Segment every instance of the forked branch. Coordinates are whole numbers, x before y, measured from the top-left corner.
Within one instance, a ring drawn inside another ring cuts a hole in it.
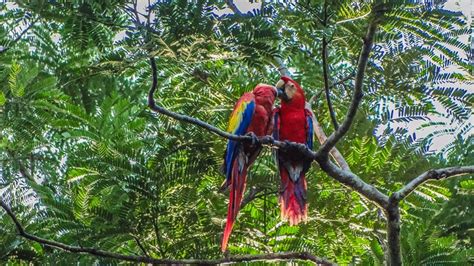
[[[356,75],[355,79],[354,90],[351,103],[344,120],[338,129],[333,133],[329,137],[326,142],[322,145],[320,149],[321,153],[326,154],[330,151],[343,136],[347,133],[350,128],[355,117],[360,103],[362,99],[363,93],[362,88],[365,72],[369,57],[372,47],[377,27],[379,20],[375,17],[370,23],[366,34],[363,40],[363,44],[358,63]]]
[[[456,166],[458,167],[441,168],[443,169],[431,170],[425,172],[414,179],[398,191],[392,194],[391,200],[398,202],[405,198],[420,185],[429,180],[439,180],[461,175],[472,174],[474,173],[474,166]]]

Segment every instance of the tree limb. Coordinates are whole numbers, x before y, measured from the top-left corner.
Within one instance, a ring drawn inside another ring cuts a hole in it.
[[[210,264],[231,263],[264,260],[300,260],[311,261],[323,265],[335,265],[335,264],[325,259],[318,257],[306,252],[271,253],[256,255],[248,255],[232,256],[225,258],[211,260],[189,259],[178,260],[168,259],[160,259],[142,256],[125,255],[121,254],[88,247],[82,247],[69,245],[59,242],[39,237],[30,233],[26,232],[16,216],[4,201],[0,200],[0,206],[4,209],[15,225],[19,235],[25,238],[50,247],[73,253],[80,253],[126,261],[135,262],[156,264]]]
[[[339,128],[336,117],[335,112],[333,108],[330,96],[330,90],[329,92],[330,87],[329,80],[328,57],[328,42],[326,38],[326,34],[323,30],[322,47],[321,54],[322,60],[324,88],[330,116],[332,122],[335,130]],[[328,20],[327,10],[328,6],[328,1],[324,1],[323,16],[323,25],[326,29]]]
[[[338,181],[360,193],[362,195],[373,202],[377,205],[385,209],[388,205],[389,198],[372,185],[368,184],[361,179],[355,174],[349,171],[343,170],[339,168],[326,158],[322,158],[318,157],[317,160],[321,167],[323,171]]]
[[[146,250],[142,244],[141,243],[140,239],[138,237],[134,236],[133,237],[135,240],[137,244],[145,256],[149,257],[149,256]]]
[[[325,36],[323,36],[322,45],[322,52],[321,50],[322,56],[323,70],[324,88],[330,116],[332,122],[335,130],[338,130],[339,126],[336,117],[334,109],[331,101],[329,87],[330,89],[329,81],[328,58],[328,52],[327,47],[328,43]]]
[[[474,174],[474,166],[456,166],[458,167],[441,168],[443,169],[431,170],[427,171],[415,178],[402,188],[396,192],[391,195],[391,200],[398,202],[405,198],[420,185],[429,180],[439,180],[455,176],[470,174]]]
[[[320,147],[319,151],[323,154],[328,154],[329,152],[343,136],[347,133],[350,128],[355,117],[360,103],[363,95],[362,88],[364,76],[367,64],[372,47],[377,27],[379,21],[378,16],[382,16],[383,12],[378,12],[374,11],[376,16],[370,23],[366,34],[363,40],[363,44],[357,68],[357,71],[355,79],[354,90],[351,104],[347,112],[344,120],[340,127],[333,133],[330,136],[324,144]]]
[[[336,82],[331,85],[330,88],[335,87],[339,85],[343,84],[347,81],[353,78],[353,77],[355,73],[350,73],[350,74]]]

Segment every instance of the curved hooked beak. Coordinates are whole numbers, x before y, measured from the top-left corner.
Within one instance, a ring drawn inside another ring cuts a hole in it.
[[[280,79],[275,86],[277,90],[277,97],[281,98],[282,100],[287,101],[289,100],[289,98],[285,91],[285,81],[284,81]]]

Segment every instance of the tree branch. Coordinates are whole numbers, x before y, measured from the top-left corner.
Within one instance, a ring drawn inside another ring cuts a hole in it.
[[[353,78],[353,77],[355,73],[352,73],[350,74],[336,82],[331,85],[330,88],[332,88],[345,83],[347,81]]]
[[[439,180],[444,179],[455,176],[470,174],[474,174],[474,166],[466,166],[462,167],[459,166],[455,167],[444,168],[435,170],[430,170],[420,175],[411,181],[401,189],[391,195],[390,199],[397,202],[401,201],[405,198],[420,185],[429,180]]]
[[[125,255],[121,254],[88,247],[81,247],[69,245],[59,242],[39,237],[30,233],[26,232],[16,216],[4,201],[0,200],[0,206],[5,210],[7,214],[13,221],[20,236],[25,238],[50,247],[73,253],[80,253],[126,261],[135,262],[157,264],[208,264],[233,263],[240,262],[264,260],[294,260],[292,259],[310,261],[324,265],[336,265],[329,261],[306,252],[271,253],[266,254],[233,256],[226,258],[211,260],[187,259],[182,260],[162,259],[153,258],[145,256],[141,256]]]
[[[341,183],[355,190],[365,197],[373,202],[377,205],[385,209],[387,208],[389,200],[388,196],[385,195],[372,185],[368,184],[361,179],[355,174],[349,171],[343,170],[339,168],[326,158],[319,158],[318,156],[317,160],[321,167],[323,171]]]
[[[363,40],[363,44],[357,68],[357,71],[355,79],[354,91],[351,104],[344,120],[340,127],[333,133],[330,136],[324,144],[320,147],[319,151],[323,154],[328,154],[329,152],[343,136],[347,133],[350,128],[355,117],[360,103],[363,95],[362,88],[364,76],[368,60],[372,47],[378,23],[379,23],[379,18],[384,12],[378,12],[374,9],[375,17],[370,23],[366,34]]]
[[[140,239],[138,237],[134,236],[133,237],[135,240],[137,244],[145,256],[149,257],[149,256],[146,250],[142,244],[141,243]]]
[[[329,88],[330,88],[329,80],[328,57],[328,48],[327,50],[328,43],[325,31],[323,31],[322,46],[321,54],[323,67],[323,72],[324,88],[329,111],[331,120],[336,131],[339,127],[334,110],[331,101]],[[324,1],[323,16],[323,25],[325,28],[327,27],[328,17],[327,13],[328,3],[327,1]]]
[[[338,130],[339,126],[336,118],[335,111],[334,111],[330,97],[330,93],[329,89],[330,87],[329,83],[328,64],[327,60],[328,55],[327,46],[328,44],[325,36],[323,36],[322,45],[322,56],[323,70],[324,88],[329,111],[331,120],[333,124],[335,130]]]

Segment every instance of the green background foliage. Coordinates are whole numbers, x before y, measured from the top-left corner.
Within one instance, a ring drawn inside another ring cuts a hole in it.
[[[214,10],[226,7],[224,1],[167,1],[148,6],[153,16],[141,18],[143,24],[134,24],[135,15],[129,10],[133,5],[124,1],[20,1],[12,8],[0,4],[0,65],[0,196],[11,206],[29,233],[72,245],[94,247],[125,254],[146,255],[161,258],[218,258],[222,256],[219,246],[226,215],[227,195],[218,190],[224,178],[219,170],[226,141],[200,128],[153,113],[146,108],[146,95],[152,80],[147,57],[156,56],[159,77],[156,97],[159,104],[173,111],[196,117],[224,130],[235,100],[259,83],[275,83],[279,77],[272,59],[278,54],[286,59],[295,79],[301,83],[309,99],[323,88],[321,46],[322,36],[330,38],[329,53],[330,82],[334,83],[354,72],[372,5],[371,1],[327,1],[329,21],[322,23],[324,1],[301,1],[296,4],[265,3],[263,9],[242,16],[216,15]],[[470,48],[458,38],[470,30],[462,14],[442,10],[442,2],[392,1],[377,33],[364,84],[364,99],[353,126],[338,148],[346,158],[353,172],[385,193],[396,190],[423,171],[445,166],[474,164],[471,116],[472,100],[472,67],[463,56]],[[309,219],[297,227],[280,221],[277,196],[279,180],[268,147],[252,168],[247,189],[257,191],[255,198],[241,210],[230,241],[230,254],[254,254],[283,251],[307,251],[341,264],[383,265],[385,247],[385,217],[377,206],[329,177],[314,163],[308,175]],[[424,184],[402,204],[402,248],[406,265],[428,265],[451,262],[461,264],[472,263],[474,183],[469,176]],[[25,264],[119,264],[114,260],[67,253],[20,238],[8,216],[0,212],[0,262],[10,265]],[[338,121],[342,121],[350,101],[353,81],[349,79],[330,90]],[[317,96],[312,109],[327,133],[333,131],[325,99]],[[432,133],[421,140],[410,134],[402,123],[421,120],[420,128],[432,128]],[[451,134],[454,140],[439,152],[427,152],[434,138]],[[434,115],[446,117],[453,123],[430,121]],[[31,23],[29,30],[15,42],[16,36]],[[438,113],[439,104],[447,113]]]

